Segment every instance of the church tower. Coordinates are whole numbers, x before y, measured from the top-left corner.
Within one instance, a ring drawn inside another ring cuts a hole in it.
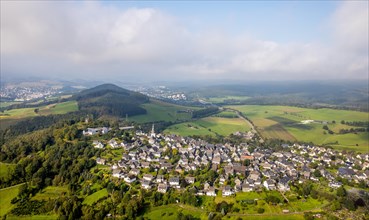
[[[152,125],[151,133],[151,137],[156,137],[155,131],[154,128],[154,122]]]

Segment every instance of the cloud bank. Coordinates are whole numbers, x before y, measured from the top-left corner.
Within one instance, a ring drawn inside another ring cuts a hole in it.
[[[205,24],[201,30],[192,30],[176,16],[155,8],[132,8],[124,9],[95,2],[21,2],[1,1],[1,74],[5,76],[18,75],[49,76],[60,78],[77,78],[136,81],[141,79],[152,80],[224,79],[255,80],[346,79],[368,79],[368,2],[342,2],[326,22],[328,39],[302,43],[279,43],[273,40],[273,35],[268,39],[254,39],[246,30],[237,34],[228,33],[220,28],[216,30],[207,29]]]

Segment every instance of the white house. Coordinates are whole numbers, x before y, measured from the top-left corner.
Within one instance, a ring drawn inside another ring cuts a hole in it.
[[[158,186],[158,192],[162,193],[166,193],[168,188],[168,186],[166,184],[162,183],[161,182]]]

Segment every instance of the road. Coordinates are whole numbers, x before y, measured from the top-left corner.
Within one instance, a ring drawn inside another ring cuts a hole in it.
[[[224,110],[227,110],[235,112],[238,116],[238,117],[243,119],[248,123],[252,130],[252,132],[256,133],[259,137],[260,138],[260,142],[264,142],[264,141],[261,135],[255,128],[253,124],[249,119],[244,116],[243,115],[241,112],[235,109],[228,108],[224,108]]]

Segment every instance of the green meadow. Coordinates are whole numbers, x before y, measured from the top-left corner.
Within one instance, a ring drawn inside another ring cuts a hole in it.
[[[52,104],[39,109],[39,113],[40,115],[59,114],[64,114],[70,112],[77,111],[78,109],[78,105],[76,101],[70,101],[61,103],[56,104]]]
[[[6,107],[14,104],[20,103],[22,102],[16,102],[13,101],[9,102],[0,102],[0,108]]]
[[[78,109],[78,103],[75,101],[69,101],[67,102],[47,105],[39,107],[13,109],[2,112],[0,112],[0,129],[4,129],[10,126],[15,124],[20,121],[26,118],[28,118],[45,115],[56,114],[64,114],[70,112],[77,111]]]
[[[245,132],[249,131],[251,129],[248,123],[244,119],[238,118],[233,118],[211,117],[202,118],[197,120],[173,125],[167,128],[163,133],[171,133],[180,135],[184,136],[199,135],[210,135],[214,136],[217,135],[221,135],[226,136],[238,131]]]
[[[41,115],[60,114],[64,114],[70,112],[79,110],[78,109],[78,105],[76,101],[69,101],[67,102],[52,104],[35,108],[34,107],[30,108],[22,108],[9,110],[5,111],[2,113],[0,113],[0,120],[7,119],[20,119],[29,117],[33,117]],[[38,112],[35,110],[38,109]]]
[[[207,219],[207,217],[208,217],[206,212],[198,208],[191,206],[179,204],[171,204],[169,205],[165,205],[157,207],[151,208],[148,212],[144,214],[144,218],[145,217],[152,220],[157,219],[176,220],[177,218],[178,213],[182,212],[183,214],[187,215],[189,214],[197,218],[203,219]]]
[[[18,185],[2,189],[0,189],[0,216],[3,216],[8,213],[11,209],[15,207],[15,205],[13,204],[11,204],[11,200],[17,196],[19,191],[19,189],[22,184],[20,184]]]
[[[180,112],[183,111],[200,109],[198,108],[177,105],[163,102],[156,100],[151,100],[150,103],[143,104],[142,107],[147,110],[147,114],[130,117],[129,116],[128,120],[133,121],[135,121],[139,123],[143,123],[161,121],[168,121],[174,122],[178,120],[186,120],[191,119],[192,116],[191,113],[185,112]]]
[[[66,187],[54,186],[49,186],[44,189],[42,189],[42,191],[37,193],[33,198],[32,196],[32,200],[43,200],[47,201],[49,199],[55,199],[68,192],[68,190]]]
[[[92,205],[99,200],[103,198],[108,196],[108,193],[106,188],[102,189],[88,196],[84,199],[83,204],[90,205]]]
[[[365,132],[344,134],[338,134],[340,129],[349,129],[353,127],[341,124],[341,120],[348,121],[369,121],[369,113],[365,112],[361,112],[344,110],[326,109],[313,109],[283,106],[241,105],[243,106],[227,106],[230,108],[236,109],[240,111],[254,123],[255,127],[261,134],[265,138],[275,138],[294,141],[312,142],[319,145],[328,145],[341,150],[354,150],[367,153],[369,145],[369,133]],[[322,128],[324,124],[315,122],[305,124],[301,122],[306,120],[325,121],[329,123],[327,125],[335,134],[329,134]]]

